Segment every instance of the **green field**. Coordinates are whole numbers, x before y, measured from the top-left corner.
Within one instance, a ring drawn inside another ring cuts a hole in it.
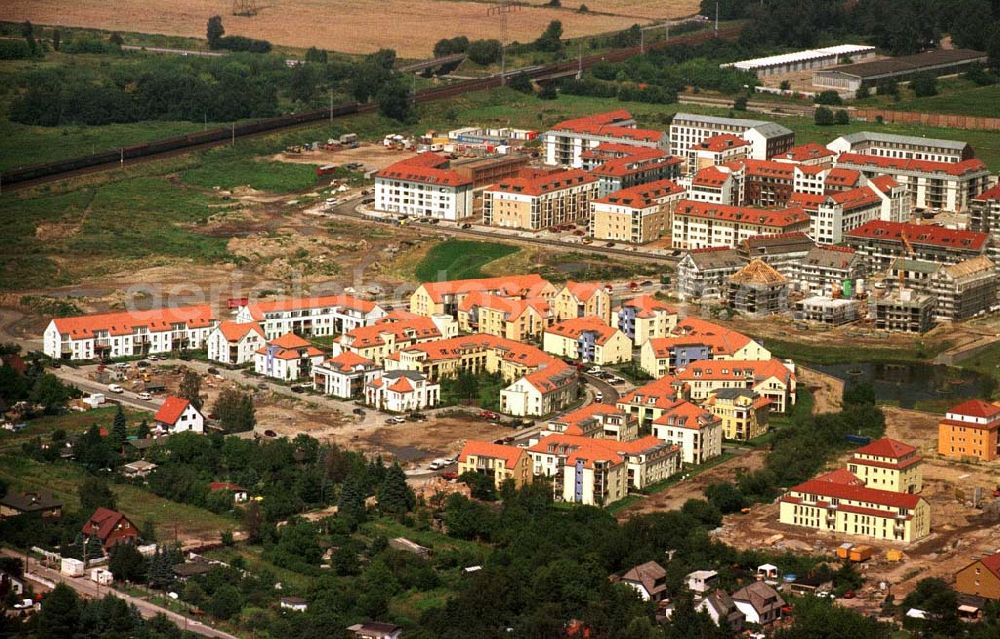
[[[433,246],[415,269],[417,281],[424,282],[485,277],[482,268],[488,263],[519,251],[517,247],[504,244],[459,240],[449,240]]]
[[[19,433],[0,432],[0,451],[9,452],[19,448],[24,443],[41,436],[43,443],[51,438],[52,433],[58,430],[62,430],[69,436],[85,432],[93,425],[108,427],[112,424],[116,408],[108,406],[85,412],[71,412],[64,415],[48,416],[30,420],[28,428]],[[131,429],[143,419],[150,419],[152,414],[128,409],[124,412]]]
[[[294,164],[271,161],[264,161],[246,157],[243,153],[229,149],[222,149],[205,152],[201,166],[183,172],[181,178],[184,183],[203,188],[218,188],[229,189],[240,186],[249,186],[258,190],[274,192],[289,192],[303,190],[316,185],[317,179],[314,166],[306,164]]]

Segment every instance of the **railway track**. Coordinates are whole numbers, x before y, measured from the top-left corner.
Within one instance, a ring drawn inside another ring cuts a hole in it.
[[[297,128],[325,120],[374,111],[376,104],[351,102],[324,109],[277,117],[148,142],[55,162],[26,166],[0,173],[0,183],[5,191],[14,190],[88,173],[113,169],[140,161],[159,159],[225,144],[244,138]],[[582,57],[583,58],[511,71],[506,74],[507,78],[523,73],[533,79],[578,69],[587,69],[601,61],[619,62],[640,54],[640,47],[630,47]],[[503,84],[505,78],[498,75],[418,91],[414,100],[419,103],[426,103],[498,87]],[[739,35],[741,27],[735,26],[719,30],[718,34],[712,31],[687,34],[652,44],[646,50],[657,49],[686,44],[695,44],[715,38],[734,39]]]

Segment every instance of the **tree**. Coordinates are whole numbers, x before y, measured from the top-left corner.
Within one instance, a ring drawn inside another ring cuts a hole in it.
[[[393,49],[382,48],[375,52],[366,56],[365,61],[385,70],[390,70],[394,67],[397,55]]]
[[[203,403],[201,396],[201,376],[195,371],[190,369],[186,369],[183,374],[179,389],[179,397],[186,399],[197,409],[201,410]]]
[[[820,106],[815,110],[814,117],[814,121],[816,125],[825,126],[832,125],[834,122],[834,114],[827,106]]]
[[[63,384],[59,378],[49,373],[45,373],[37,378],[30,394],[30,400],[43,406],[46,413],[57,413],[71,397],[71,393],[69,388]]]
[[[484,66],[497,62],[501,59],[502,46],[499,40],[491,39],[481,39],[472,42],[469,44],[466,52],[469,60],[477,64]]]
[[[921,74],[912,80],[911,86],[916,97],[929,97],[938,94],[937,79],[933,74]]]
[[[214,49],[218,48],[225,32],[222,22],[221,16],[216,15],[209,18],[207,25],[207,37],[209,48]]]
[[[584,14],[589,13],[589,9],[587,5],[585,4],[581,4],[578,10],[579,13]]]
[[[113,32],[109,37],[109,43],[116,48],[120,49],[124,42],[123,38],[119,33]]]
[[[328,55],[326,50],[319,49],[314,46],[308,49],[305,55],[305,60],[309,62],[326,64],[328,61]]]
[[[518,73],[509,80],[508,85],[511,89],[527,94],[533,94],[534,90],[532,83],[527,74],[523,73]]]
[[[843,102],[838,92],[834,90],[824,90],[815,96],[814,101],[816,104],[829,105],[841,105]]]
[[[497,498],[495,484],[493,478],[473,471],[467,471],[457,479],[469,486],[472,498],[488,501],[492,501]]]
[[[560,50],[562,47],[561,39],[563,32],[561,21],[553,20],[547,27],[538,39],[534,43],[535,48],[541,51],[555,52]]]
[[[151,433],[147,420],[143,419],[137,428],[136,433],[137,438],[142,439],[148,438]]]
[[[870,97],[870,88],[866,85],[862,84],[855,92],[855,98],[860,100],[861,99],[865,99]]]
[[[148,578],[148,585],[152,588],[165,590],[173,583],[175,579],[172,568],[174,559],[171,552],[164,548],[159,547],[155,553],[150,558],[147,572]]]
[[[843,109],[835,111],[835,123],[838,125],[848,125],[850,122],[850,117],[847,111]]]
[[[903,607],[908,608],[918,608],[928,613],[929,618],[923,625],[929,630],[931,635],[938,633],[942,636],[950,636],[950,631],[958,623],[957,610],[958,604],[956,592],[945,582],[938,578],[927,578],[918,582],[916,587],[903,601]]]
[[[338,516],[342,516],[354,522],[362,522],[365,517],[365,493],[360,484],[360,480],[354,475],[350,475],[341,487],[341,492],[337,503],[338,509]]]
[[[547,82],[543,84],[541,89],[539,93],[539,98],[545,100],[554,100],[558,98],[558,93],[555,84],[552,82]]]
[[[80,602],[75,590],[60,582],[45,598],[45,604],[39,614],[38,625],[38,636],[42,639],[72,639],[76,637],[80,621]]]
[[[57,29],[52,32],[52,46],[55,51],[59,51],[61,43],[61,31]]]
[[[433,52],[435,58],[439,58],[458,53],[465,52],[470,44],[469,39],[465,36],[458,36],[453,38],[439,40],[435,45]]]
[[[0,367],[0,398],[4,399],[8,404],[12,404],[27,397],[29,384],[27,379],[12,368],[9,364],[5,362]]]
[[[779,85],[779,89],[783,91],[787,91],[791,89],[791,85],[789,80],[783,80]]]
[[[411,98],[409,91],[400,81],[392,81],[385,84],[377,93],[375,97],[380,115],[402,122],[408,122],[413,117]]]
[[[110,435],[111,443],[117,452],[120,452],[127,440],[128,435],[126,418],[124,413],[120,404],[117,407]]]
[[[737,111],[747,111],[748,99],[746,96],[738,96],[734,101],[733,108]]]
[[[709,503],[717,508],[721,513],[726,514],[737,512],[748,505],[742,493],[732,483],[726,482],[709,484],[705,489],[704,493]]]
[[[259,503],[252,499],[244,511],[243,518],[243,527],[246,532],[248,544],[259,543],[261,539],[261,530],[263,523],[263,515]]]
[[[116,498],[106,481],[100,478],[92,476],[88,476],[83,480],[78,489],[78,493],[81,511],[88,516],[98,508],[107,508],[112,510],[116,510]]]
[[[146,577],[147,561],[133,544],[127,543],[119,543],[111,548],[108,568],[117,580],[133,582],[142,582]]]
[[[416,500],[413,490],[406,484],[406,476],[397,461],[387,471],[377,494],[379,508],[382,512],[400,515],[412,510],[416,504]]]
[[[217,416],[222,427],[226,433],[245,432],[253,429],[256,425],[254,408],[251,396],[233,389],[225,389],[220,394],[214,406],[214,412]]]

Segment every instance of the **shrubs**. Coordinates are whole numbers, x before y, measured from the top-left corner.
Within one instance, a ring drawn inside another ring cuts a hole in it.
[[[929,74],[922,74],[914,79],[911,83],[911,87],[916,97],[928,97],[937,95],[938,91],[937,86],[937,78]]]
[[[499,61],[501,56],[501,44],[498,40],[490,39],[475,41],[469,44],[466,52],[470,61],[485,66]]]
[[[834,124],[834,115],[831,109],[825,106],[819,106],[814,113],[814,124],[821,126],[826,126]]]
[[[841,105],[843,102],[838,92],[834,90],[826,90],[816,95],[813,101],[817,104],[826,105]]]
[[[439,58],[458,53],[466,52],[470,45],[469,39],[465,36],[458,36],[453,38],[440,40],[434,45],[433,54],[435,58]]]

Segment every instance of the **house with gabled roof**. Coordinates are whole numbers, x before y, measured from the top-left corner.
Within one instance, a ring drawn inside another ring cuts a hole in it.
[[[364,391],[365,403],[379,410],[398,413],[403,413],[422,410],[436,406],[440,401],[440,384],[429,381],[421,372],[406,370],[392,370],[383,372],[365,384]]]
[[[619,363],[630,361],[632,357],[632,342],[619,330],[595,315],[563,320],[547,328],[543,337],[543,351],[567,359],[603,365]]]
[[[623,410],[613,405],[593,403],[581,407],[549,420],[546,428],[547,432],[582,436],[595,438],[612,439],[620,441],[629,441],[638,437],[638,426],[636,420]],[[542,435],[547,433],[543,430]]]
[[[602,284],[597,282],[582,282],[568,281],[554,298],[553,305],[554,314],[556,321],[560,321],[585,317],[597,317],[607,324],[611,325],[611,301],[610,294]]]
[[[938,425],[938,453],[946,457],[959,459],[966,458],[989,462],[1000,458],[1000,404],[974,399],[962,403],[948,410]]]
[[[200,434],[204,433],[205,419],[203,415],[189,400],[175,396],[168,396],[155,414],[153,419],[155,429],[172,434],[183,432],[192,432]]]
[[[139,532],[136,526],[122,513],[101,506],[90,516],[81,529],[81,533],[87,538],[98,541],[106,553],[117,543],[136,543],[139,539]]]
[[[667,586],[666,582],[667,572],[660,564],[654,561],[650,561],[634,566],[618,577],[618,582],[629,586],[635,590],[643,601],[659,602],[666,597]]]
[[[360,397],[363,393],[364,386],[371,381],[381,373],[382,368],[373,361],[350,351],[345,351],[334,357],[329,358],[313,366],[312,375],[316,389],[327,395],[331,395],[343,399],[350,399]]]
[[[303,338],[293,333],[287,333],[270,341],[255,352],[254,363],[257,374],[285,381],[294,381],[311,376],[313,366],[322,362],[323,358],[322,351]]]
[[[257,322],[248,322],[242,323],[226,320],[218,324],[210,333],[207,340],[207,356],[209,360],[229,365],[239,365],[253,361],[254,353],[266,343],[265,333]]]
[[[640,427],[649,425],[686,396],[687,391],[685,383],[672,376],[664,376],[631,391],[619,398],[616,406],[630,415],[635,417]]]
[[[723,432],[723,420],[704,408],[680,399],[670,407],[664,410],[661,415],[652,422],[652,435],[681,449],[681,459],[684,464],[701,464],[722,454]]]
[[[746,622],[761,625],[768,625],[780,619],[785,602],[778,592],[768,584],[758,581],[750,584],[738,590],[732,594],[732,600],[737,608],[744,614]]]
[[[671,332],[678,322],[678,314],[676,308],[650,295],[645,294],[623,301],[612,319],[620,330],[631,340],[635,346],[641,347],[651,339],[664,337]]]
[[[502,297],[515,299],[540,298],[550,301],[559,290],[535,272],[531,274],[503,276],[499,277],[426,282],[420,285],[410,297],[409,311],[429,318],[439,313],[457,317],[459,308],[465,297],[473,293],[486,293]]]
[[[458,328],[464,331],[484,333],[522,342],[540,338],[545,328],[554,322],[554,314],[551,303],[542,297],[520,298],[503,297],[486,293],[474,292],[465,296],[458,308]]]
[[[388,313],[375,303],[344,294],[320,296],[270,299],[244,303],[238,307],[235,318],[239,323],[257,322],[263,329],[266,339],[271,340],[290,332],[307,337],[336,336],[355,328],[372,324],[386,317]]]
[[[498,490],[504,482],[510,480],[517,489],[533,480],[532,461],[526,450],[519,447],[475,440],[467,440],[458,457],[458,472],[460,476],[468,471],[487,476],[493,480],[495,486]]]
[[[955,590],[962,594],[979,597],[996,601],[1000,599],[1000,551],[975,560],[955,573]]]
[[[375,210],[455,221],[473,215],[474,183],[471,178],[452,169],[448,158],[435,153],[424,153],[392,164],[375,174]]]
[[[907,493],[919,493],[922,489],[922,473],[921,466],[922,458],[915,447],[904,442],[889,438],[881,438],[857,449],[848,463],[848,470],[864,482],[868,487]]]
[[[723,590],[717,589],[705,596],[695,607],[696,611],[707,613],[714,623],[719,627],[724,621],[732,631],[738,633],[742,631],[747,616],[736,606],[731,596]]]
[[[796,401],[797,387],[796,374],[780,360],[774,359],[766,360],[701,360],[693,362],[676,374],[677,379],[687,384],[690,400],[703,403],[714,392],[724,389],[736,389],[749,391],[771,400],[774,412],[787,412]]]

